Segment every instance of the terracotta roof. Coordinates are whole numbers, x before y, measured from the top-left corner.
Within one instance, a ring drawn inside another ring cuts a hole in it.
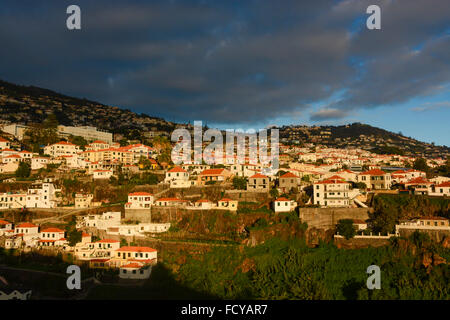
[[[18,228],[33,228],[38,226],[31,223],[25,222],[26,223],[22,223],[15,227]]]
[[[43,232],[55,232],[60,233],[65,231],[58,228],[48,228],[40,231]]]
[[[284,197],[279,197],[281,198],[277,198],[275,201],[275,202],[282,201],[290,201],[290,200]]]
[[[180,167],[175,167],[171,169],[167,172],[173,173],[171,172],[187,172],[187,171]]]
[[[156,201],[187,201],[185,200],[184,200],[176,198],[161,198]]]
[[[201,172],[200,175],[218,175],[222,174],[225,169],[221,168],[217,169],[207,169]]]
[[[65,141],[61,141],[54,144],[55,145],[74,145],[75,147],[75,145],[69,142]]]
[[[258,174],[253,175],[249,178],[264,178],[268,179],[268,177],[264,175],[258,173]]]
[[[131,263],[121,266],[121,268],[139,269],[142,267],[142,264],[136,263]]]
[[[0,225],[7,225],[12,223],[9,222],[4,220],[0,220]]]
[[[406,184],[431,184],[431,182],[427,179],[423,177],[416,177],[418,178],[414,178],[405,183]]]
[[[121,252],[123,251],[130,252],[155,252],[158,250],[149,247],[137,246],[125,246],[115,250]]]
[[[297,178],[299,177],[294,174],[290,172],[288,172],[286,173],[279,178]]]
[[[450,181],[445,181],[447,182],[443,182],[440,184],[436,185],[436,187],[450,187]]]
[[[387,174],[383,171],[379,169],[374,169],[370,170],[360,173],[360,175],[368,175],[379,176]]]
[[[133,192],[135,193],[130,193],[129,196],[152,196],[153,194],[146,192]]]

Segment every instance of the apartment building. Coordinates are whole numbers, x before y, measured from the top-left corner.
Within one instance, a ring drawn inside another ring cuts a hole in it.
[[[66,141],[60,141],[60,142],[44,147],[44,153],[53,157],[56,157],[64,155],[74,155],[81,151],[79,147],[79,146],[76,145]]]
[[[270,180],[268,176],[264,175],[258,173],[248,178],[247,186],[247,190],[254,190],[269,191],[270,187]]]
[[[56,193],[58,190],[54,187],[53,183],[47,182],[38,182],[31,185],[27,192],[26,203],[26,208],[56,208]]]
[[[357,177],[357,182],[361,182],[366,184],[367,189],[373,190],[386,189],[390,189],[392,183],[392,179],[391,174],[383,171],[379,169],[373,169],[360,173]]]
[[[128,201],[125,205],[126,210],[127,209],[146,209],[151,207],[153,203],[154,199],[153,194],[146,192],[133,192],[135,193],[130,193],[128,196]]]
[[[327,179],[317,182],[313,184],[313,203],[325,207],[346,207],[351,204],[351,200],[349,195],[350,191],[350,183],[348,183],[341,177],[336,175]]]
[[[76,194],[75,197],[75,208],[89,208],[91,205],[93,198],[93,194]]]
[[[71,136],[78,136],[82,137],[89,142],[99,140],[104,141],[110,144],[113,142],[113,137],[112,133],[106,132],[108,131],[99,130],[95,127],[87,126],[79,126],[79,127],[59,125],[57,128],[57,131],[59,136],[67,138]]]

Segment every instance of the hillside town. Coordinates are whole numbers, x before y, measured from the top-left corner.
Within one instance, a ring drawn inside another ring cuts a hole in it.
[[[334,210],[344,210],[343,219],[350,219],[356,231],[355,238],[382,239],[399,236],[406,230],[415,230],[450,233],[449,220],[438,216],[411,216],[409,220],[395,221],[395,227],[383,234],[375,232],[370,219],[360,219],[360,212],[369,211],[375,194],[426,196],[445,199],[450,196],[450,180],[449,176],[433,175],[414,167],[437,168],[448,165],[448,160],[440,157],[425,159],[393,154],[378,154],[355,147],[333,148],[309,142],[301,145],[281,143],[279,147],[279,169],[270,171],[261,164],[239,163],[208,165],[204,163],[175,165],[168,155],[174,144],[164,137],[154,136],[149,146],[139,141],[126,141],[106,131],[91,127],[78,127],[54,126],[58,142],[40,146],[38,151],[23,149],[31,129],[19,124],[8,124],[2,128],[0,139],[0,172],[3,186],[0,195],[0,247],[24,251],[41,250],[70,253],[78,263],[93,269],[116,269],[121,279],[147,279],[158,260],[158,249],[136,243],[157,238],[177,228],[177,224],[191,212],[200,212],[209,215],[225,212],[234,215],[259,208],[277,215],[293,213],[300,221],[305,210],[321,210],[321,214],[335,215]],[[123,196],[113,196],[109,187],[119,188],[131,180],[136,181]],[[74,221],[74,230],[63,227]],[[334,228],[342,219],[334,219],[332,223]],[[334,239],[343,238],[337,231]],[[257,206],[249,209],[249,203]]]

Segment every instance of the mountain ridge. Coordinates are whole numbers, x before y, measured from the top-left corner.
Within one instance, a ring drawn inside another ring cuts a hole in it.
[[[145,131],[163,131],[170,134],[176,127],[182,125],[162,118],[148,115],[143,113],[139,114],[130,110],[108,105],[83,98],[72,97],[49,89],[33,86],[17,85],[0,79],[0,121],[5,122],[28,124],[42,123],[50,113],[55,114],[60,124],[78,126],[85,125],[94,126],[115,133],[120,133],[132,129],[137,129]],[[360,123],[353,123],[339,126],[313,126],[299,125],[279,126],[280,132],[280,141],[286,143],[307,141],[332,147],[359,147],[381,153],[395,153],[409,155],[432,157],[441,157],[450,155],[450,148],[446,146],[438,146],[380,128]]]

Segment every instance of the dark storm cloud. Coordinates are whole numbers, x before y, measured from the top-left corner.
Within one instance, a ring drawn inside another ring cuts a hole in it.
[[[310,114],[312,121],[341,118],[348,115],[350,110],[400,102],[439,90],[440,86],[450,81],[448,25],[448,1],[332,1],[133,1],[98,1],[77,1],[82,11],[82,31],[68,31],[65,27],[65,8],[72,3],[68,1],[19,1],[4,1],[6,9],[0,12],[0,39],[5,49],[0,51],[0,77],[13,82],[37,85],[154,115],[181,121],[199,119],[221,123],[254,122],[305,112],[311,103],[327,99],[335,92],[345,90],[344,96],[336,103]],[[382,6],[382,31],[365,30],[365,10],[370,3]],[[352,31],[352,23],[362,16],[363,26]]]

